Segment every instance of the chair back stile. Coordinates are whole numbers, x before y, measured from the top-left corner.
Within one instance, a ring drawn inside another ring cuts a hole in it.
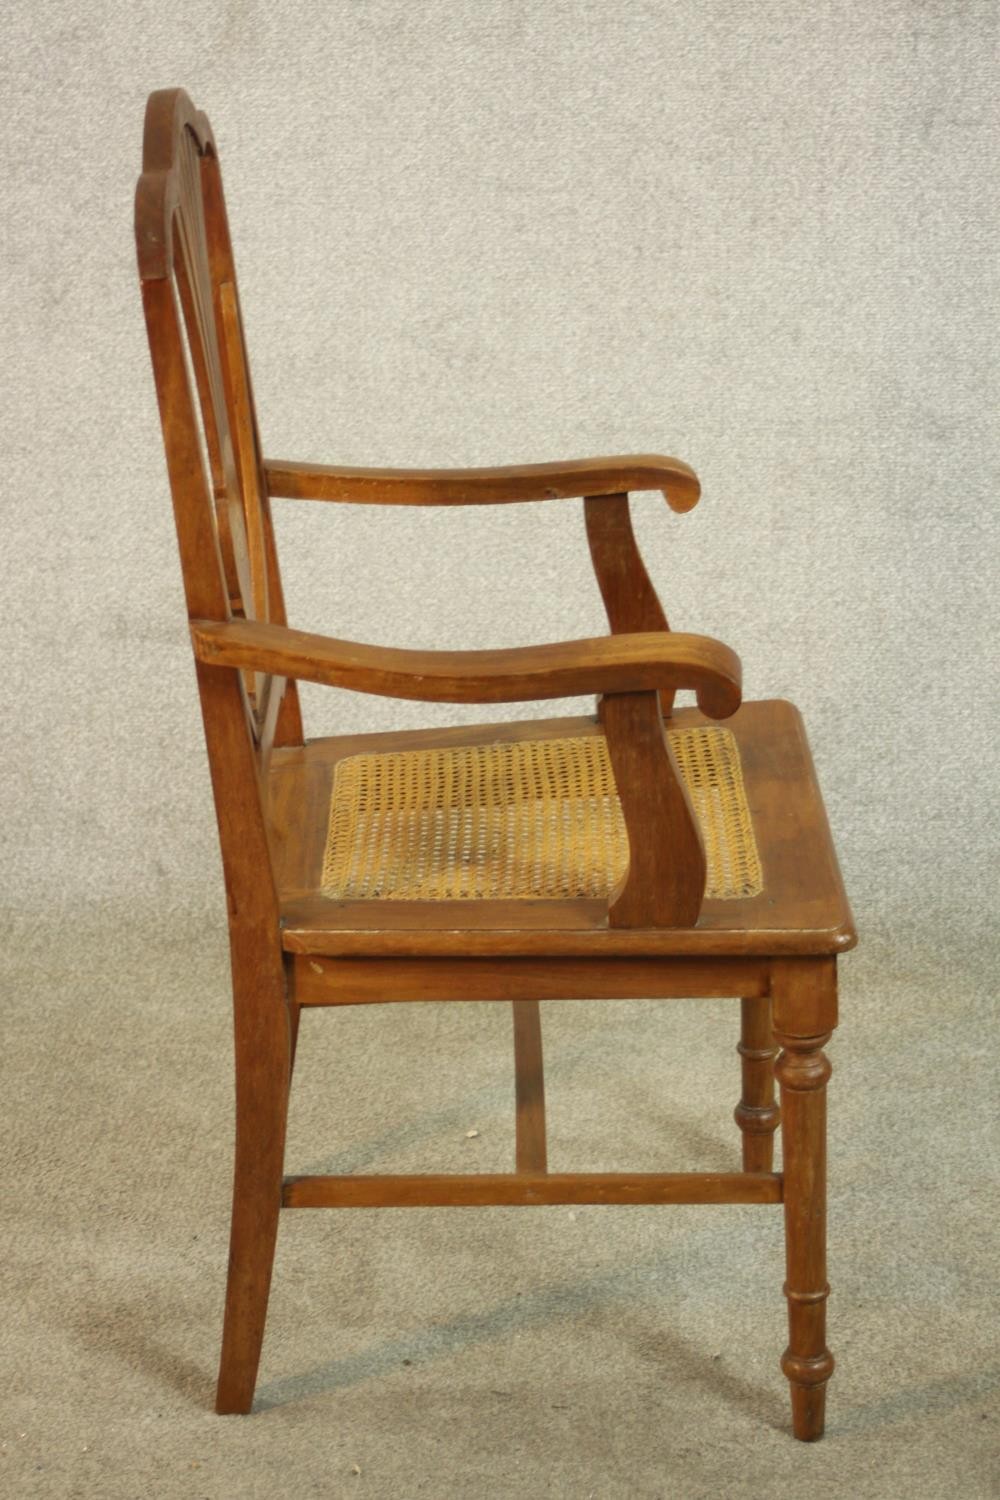
[[[169,465],[172,446],[184,459],[170,471],[190,616],[215,619],[243,618],[280,624],[286,621],[272,518],[264,481],[262,458],[219,163],[210,126],[181,91],[154,93],[147,108],[142,175],[137,189],[136,216],[140,268],[151,340],[183,366],[160,401]],[[261,775],[273,745],[302,742],[296,684],[260,673],[244,672],[245,717]],[[191,591],[202,570],[222,577],[222,599],[205,579]]]
[[[143,166],[136,193],[136,225],[140,276],[172,494],[189,618],[225,621],[236,618],[286,623],[272,520],[268,504],[219,166],[210,126],[181,91],[169,90],[152,95],[146,113]],[[279,909],[273,880],[262,879],[270,865],[265,799],[270,752],[274,744],[302,743],[296,684],[267,674],[198,665],[197,670],[232,922],[236,913],[261,916],[273,948]]]

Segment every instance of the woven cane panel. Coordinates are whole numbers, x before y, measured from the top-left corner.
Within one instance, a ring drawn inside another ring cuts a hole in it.
[[[337,763],[320,891],[326,898],[415,900],[608,897],[629,861],[627,836],[604,737],[587,736],[354,756]],[[762,887],[760,863],[743,784],[738,748],[729,729],[699,728],[670,731],[669,737],[702,830],[707,856],[707,897],[739,900],[759,893]]]

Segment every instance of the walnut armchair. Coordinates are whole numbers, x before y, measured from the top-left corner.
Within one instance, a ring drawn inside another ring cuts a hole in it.
[[[262,456],[215,141],[207,121],[180,89],[150,95],[135,210],[139,271],[174,508],[225,874],[234,997],[237,1108],[231,1244],[217,1411],[248,1412],[253,1404],[280,1209],[333,1206],[745,1203],[784,1204],[790,1340],[781,1365],[790,1383],[795,1436],[819,1438],[832,1359],[825,1344],[825,1044],[836,1023],[836,957],[856,940],[800,718],[787,702],[741,703],[740,661],[725,644],[670,629],[631,532],[629,491],[659,490],[676,513],[698,503],[699,482],[685,463],[651,454],[465,471],[361,469],[269,460]],[[397,505],[510,504],[582,498],[591,553],[611,632],[605,637],[494,651],[400,651],[300,632],[288,627],[271,516],[271,500]],[[512,1002],[516,1099],[515,1171],[505,1174],[285,1176],[284,1133],[301,1008],[456,999]],[[733,996],[741,1001],[741,1171],[572,1174],[548,1170],[539,1000]],[[306,740],[295,686],[299,680],[428,703],[492,704],[598,694],[595,715],[444,730]],[[780,1117],[784,1169],[773,1170],[773,1137]],[[678,690],[694,691],[698,708],[674,709]]]

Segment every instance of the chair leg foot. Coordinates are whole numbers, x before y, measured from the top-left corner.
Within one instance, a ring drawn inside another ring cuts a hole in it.
[[[236,1176],[222,1348],[216,1396],[216,1413],[225,1415],[249,1413],[252,1405],[263,1338],[280,1211],[280,1173],[268,1172],[269,1181],[263,1181],[257,1162],[256,1181],[248,1181],[249,1171],[237,1169]]]
[[[239,1030],[237,1034],[237,1114],[236,1151],[228,1275],[222,1345],[215,1409],[219,1415],[245,1414],[251,1411],[264,1332],[281,1203],[288,1096],[290,1039],[287,1018],[281,1015],[268,1038],[272,1049],[267,1069],[241,1067]]]
[[[794,1382],[790,1384],[793,1427],[793,1432],[796,1439],[808,1442],[819,1440],[823,1436],[825,1421],[826,1381],[818,1385],[799,1385]]]

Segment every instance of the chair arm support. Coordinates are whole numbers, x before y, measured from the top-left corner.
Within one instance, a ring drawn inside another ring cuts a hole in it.
[[[609,901],[609,922],[612,927],[691,927],[697,922],[705,892],[707,861],[699,823],[664,726],[656,694],[650,693],[606,694],[601,700],[601,717],[629,843],[629,863],[624,877]]]
[[[268,494],[273,497],[375,504],[437,505],[489,504],[579,497],[642,490],[660,490],[676,512],[690,511],[700,498],[700,484],[692,469],[680,460],[658,455],[634,455],[504,467],[437,470],[336,467],[268,459],[263,463]]]
[[[191,633],[196,658],[207,665],[247,669],[395,698],[432,702],[479,703],[515,702],[598,693],[625,693],[671,689],[694,689],[702,712],[715,719],[729,717],[741,704],[741,670],[738,656],[724,644],[707,637],[676,633],[625,634],[511,649],[451,652],[388,648],[330,638],[272,624],[236,619],[224,622],[192,620]]]

